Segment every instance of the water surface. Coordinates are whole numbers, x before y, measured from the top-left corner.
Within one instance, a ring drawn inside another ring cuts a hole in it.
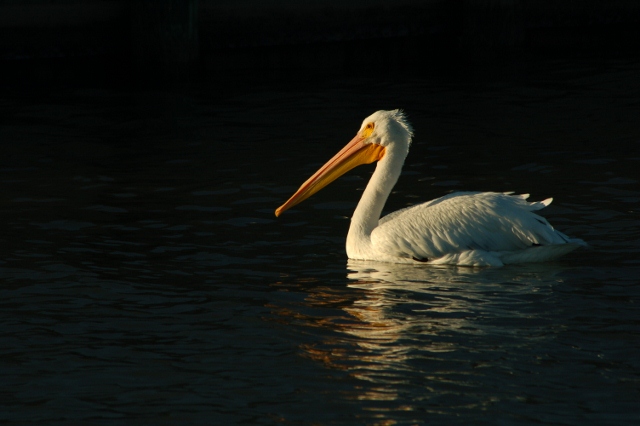
[[[263,85],[218,96],[209,92],[185,94],[67,90],[32,99],[2,99],[0,177],[2,184],[0,267],[1,387],[0,420],[13,424],[395,424],[637,424],[640,420],[640,302],[639,131],[640,65],[633,62],[610,63],[604,68],[559,62],[522,78],[465,85],[434,78],[413,78],[400,82],[355,78],[296,88]],[[378,108],[404,107],[417,133],[402,176],[385,210],[390,211],[457,190],[517,191],[537,200],[552,196],[555,202],[542,213],[563,233],[586,240],[590,246],[553,263],[499,268],[432,267],[348,262],[343,248],[349,217],[372,169],[360,167],[276,220],[273,212],[302,182],[356,133],[362,119]]]

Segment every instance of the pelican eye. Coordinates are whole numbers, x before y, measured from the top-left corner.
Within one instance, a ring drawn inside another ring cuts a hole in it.
[[[364,128],[362,132],[362,135],[366,138],[368,138],[373,132],[375,126],[373,122],[369,122]]]

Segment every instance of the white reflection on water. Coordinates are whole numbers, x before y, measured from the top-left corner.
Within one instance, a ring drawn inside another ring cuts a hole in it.
[[[346,372],[363,383],[348,398],[371,404],[363,409],[376,411],[384,419],[383,412],[406,413],[416,410],[438,412],[442,410],[441,399],[447,397],[446,410],[480,408],[495,401],[495,393],[489,389],[503,388],[500,398],[518,398],[508,391],[519,381],[518,370],[523,368],[521,358],[526,357],[526,370],[537,369],[537,357],[545,358],[536,347],[548,345],[565,327],[552,321],[560,309],[554,299],[553,286],[562,282],[561,273],[565,268],[555,265],[500,268],[435,267],[349,261],[346,289],[319,285],[308,289],[309,294],[299,312],[287,312],[306,325],[322,329],[321,341],[301,345],[303,355],[322,363],[329,368]]]

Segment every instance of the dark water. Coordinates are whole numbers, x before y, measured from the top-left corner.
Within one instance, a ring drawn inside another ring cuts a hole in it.
[[[637,180],[640,167],[640,64],[628,61],[597,67],[558,62],[521,78],[464,85],[435,78],[414,78],[398,83],[361,79],[291,88],[266,85],[224,94],[120,93],[82,90],[57,92],[35,99],[2,99],[0,178],[2,182],[0,287],[0,421],[15,424],[483,424],[640,424],[640,187]],[[591,245],[554,263],[500,268],[420,267],[347,262],[343,248],[349,216],[372,169],[363,166],[276,220],[273,212],[308,176],[354,135],[362,119],[376,109],[404,107],[417,132],[403,175],[388,204],[388,211],[461,189],[530,192],[535,200],[553,196],[556,201],[543,213],[558,229]]]

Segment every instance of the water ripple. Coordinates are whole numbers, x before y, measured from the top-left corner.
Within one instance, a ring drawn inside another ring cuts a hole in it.
[[[65,93],[37,100],[28,98],[2,108],[2,234],[0,238],[0,373],[3,386],[0,421],[11,424],[106,424],[121,423],[248,424],[637,424],[640,393],[639,332],[640,220],[637,170],[640,158],[628,151],[638,140],[638,66],[610,71],[577,69],[577,75],[552,82],[555,70],[540,80],[466,87],[413,78],[400,83],[353,79],[293,89],[268,87],[231,95],[174,96],[169,94]],[[354,131],[372,106],[390,102],[406,108],[417,131],[403,174],[388,201],[387,212],[446,194],[452,189],[531,192],[533,200],[554,196],[554,203],[541,212],[562,232],[585,239],[590,245],[552,264],[492,268],[420,267],[346,261],[344,242],[350,216],[372,169],[364,165],[276,220],[272,212]]]

